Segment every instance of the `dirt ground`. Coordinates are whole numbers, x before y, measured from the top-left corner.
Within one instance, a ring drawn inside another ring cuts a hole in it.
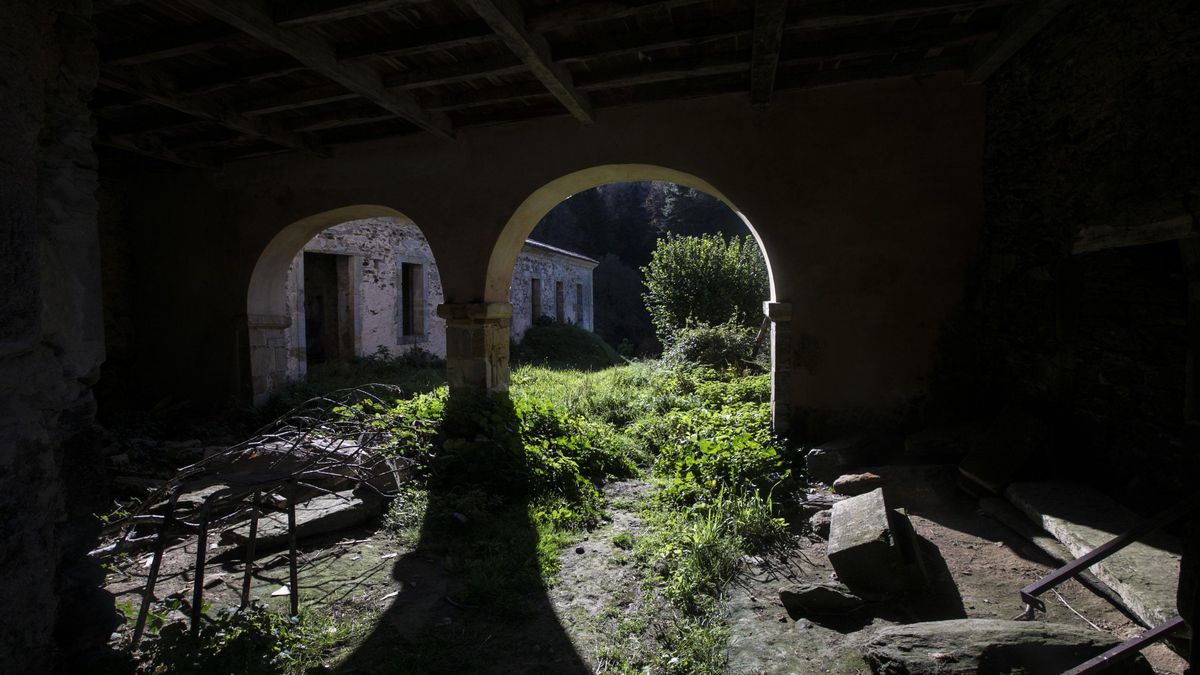
[[[446,562],[402,543],[389,533],[360,528],[302,542],[299,601],[363,625],[363,638],[327,663],[334,671],[351,673],[430,672],[577,673],[607,671],[614,649],[648,649],[650,626],[639,635],[622,622],[643,610],[642,571],[633,563],[627,544],[644,530],[635,507],[650,489],[644,482],[630,481],[606,487],[612,520],[563,550],[559,576],[551,586],[497,614],[454,603]],[[949,469],[908,468],[894,470],[885,491],[890,506],[906,509],[925,548],[934,580],[929,590],[870,604],[863,611],[835,622],[788,616],[777,595],[788,584],[832,579],[833,572],[825,555],[825,541],[797,530],[797,546],[784,553],[746,558],[745,572],[730,591],[725,607],[730,631],[728,673],[870,673],[859,650],[872,631],[884,625],[954,618],[1014,618],[1022,609],[1016,590],[1052,570],[1051,561],[999,523],[977,511],[977,503],[956,490]],[[1048,612],[1037,619],[1088,626],[1125,638],[1141,632],[1138,625],[1080,584],[1070,581],[1045,596]],[[243,569],[236,547],[212,544],[208,552],[205,599],[213,609],[237,606]],[[156,597],[190,599],[195,540],[171,547],[165,557]],[[287,610],[288,596],[274,594],[287,583],[286,551],[262,554],[252,581],[252,597],[282,612]],[[151,556],[145,551],[128,559],[108,576],[108,589],[136,612]],[[1163,645],[1156,645],[1143,652],[1158,673],[1181,674],[1187,664]],[[127,639],[131,622],[113,637],[116,642]],[[615,635],[626,635],[627,644],[614,644]]]

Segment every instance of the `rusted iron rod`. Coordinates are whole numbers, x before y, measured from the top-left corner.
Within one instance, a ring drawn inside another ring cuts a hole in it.
[[[253,509],[249,528],[249,534],[246,545],[245,560],[245,567],[242,588],[240,608],[244,609],[248,606],[255,559],[255,550],[259,517],[257,509]],[[255,492],[252,498],[252,503],[257,504],[261,496],[260,492]]]
[[[160,525],[155,544],[155,548],[143,595],[143,599],[138,613],[132,638],[132,644],[135,648],[141,640],[145,627],[150,605],[153,601],[154,592],[164,553],[167,534],[173,520],[178,491],[174,490],[170,494],[168,501],[167,512]]]
[[[1186,622],[1178,616],[1146,632],[1139,636],[1126,641],[1067,671],[1062,675],[1081,675],[1103,671],[1114,665],[1131,657],[1144,646],[1165,638],[1184,627]]]
[[[198,536],[192,600],[190,633],[193,638],[198,636],[202,615],[202,611],[206,555],[208,543],[208,511],[207,503],[201,513],[199,524],[200,530]]]
[[[1112,539],[1039,580],[1021,589],[1019,593],[1025,605],[1025,610],[1020,617],[1032,619],[1036,611],[1045,611],[1045,605],[1037,596],[1077,575],[1081,571],[1110,556],[1148,534],[1174,521],[1190,512],[1197,504],[1197,497],[1191,497],[1149,519],[1142,521],[1126,532]]]
[[[291,616],[295,617],[299,615],[297,550],[295,500],[294,494],[288,496],[288,529],[289,551],[289,577],[290,591],[289,595]]]

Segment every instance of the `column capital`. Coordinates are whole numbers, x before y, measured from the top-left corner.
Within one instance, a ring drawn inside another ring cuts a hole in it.
[[[773,322],[783,322],[790,321],[792,317],[792,303],[788,302],[781,302],[767,301],[763,303],[763,314]]]
[[[440,317],[448,321],[483,321],[507,319],[511,319],[513,310],[511,303],[502,302],[476,303],[445,303],[438,305],[436,313]]]

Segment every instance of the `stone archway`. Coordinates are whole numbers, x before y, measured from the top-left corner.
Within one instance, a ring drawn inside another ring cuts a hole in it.
[[[423,295],[426,285],[432,286],[434,306],[441,301],[440,276],[429,245],[420,229],[400,212],[385,206],[355,205],[322,212],[288,224],[265,247],[253,270],[247,293],[244,331],[239,336],[244,357],[243,382],[254,405],[260,405],[285,382],[302,377],[306,371],[304,325],[298,326],[296,319],[304,313],[302,283],[296,275],[304,275],[304,264],[297,262],[302,251],[309,251],[318,235],[339,226],[379,226],[378,219],[387,219],[392,239],[404,239],[400,242],[355,241],[353,232],[344,239],[317,247],[314,253],[320,258],[336,258],[344,269],[348,302],[354,304],[345,317],[344,356],[358,356],[371,351],[378,339],[363,341],[366,336],[379,332],[379,326],[362,326],[365,318],[384,320],[376,316],[364,317],[362,303],[372,301],[366,292],[364,262],[390,262],[397,270],[409,267],[422,268],[423,264],[402,264],[398,261],[414,247],[423,251],[419,263],[429,263],[420,276],[431,278],[432,284],[419,283]],[[396,314],[393,339],[386,341],[393,346],[413,341],[409,335],[400,336],[400,305],[410,301],[396,296],[403,281],[397,278],[391,292]],[[443,337],[439,326],[431,326],[439,345],[433,351],[441,353]],[[380,284],[374,295],[389,293],[389,282]],[[380,227],[371,227],[365,235],[368,239],[381,233]]]
[[[452,388],[494,391],[507,391],[509,380],[509,325],[511,321],[510,287],[513,269],[522,245],[540,220],[559,203],[577,193],[602,185],[621,182],[652,181],[670,182],[705,193],[721,201],[739,217],[757,242],[766,262],[770,287],[770,299],[764,303],[764,312],[771,321],[772,381],[772,400],[773,416],[780,431],[790,417],[790,403],[779,395],[791,393],[790,304],[778,300],[770,256],[758,232],[738,207],[713,185],[693,174],[649,164],[610,164],[580,170],[558,178],[537,189],[521,203],[505,225],[491,251],[482,303],[443,305],[438,311],[447,321],[447,358],[449,382]]]

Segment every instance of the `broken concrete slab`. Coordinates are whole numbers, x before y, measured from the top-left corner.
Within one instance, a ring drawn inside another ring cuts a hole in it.
[[[842,475],[833,482],[832,487],[836,493],[849,496],[861,495],[881,487],[887,480],[875,473],[866,472],[864,473]]]
[[[1133,527],[1141,518],[1092,488],[1080,485],[1063,483],[1014,483],[1004,492],[1009,501],[1066,547],[1074,557],[1078,558]],[[1157,533],[1130,545],[1091,566],[1090,571],[1120,596],[1127,608],[1148,625],[1156,626],[1178,615],[1176,596],[1180,565],[1180,543],[1168,535]]]
[[[850,613],[864,606],[864,600],[843,586],[835,584],[799,584],[780,589],[779,596],[785,608],[793,618],[812,615],[833,615]]]
[[[851,587],[888,592],[901,592],[924,587],[927,583],[918,543],[906,514],[888,511],[881,488],[834,504],[831,514],[831,523],[827,553],[840,581]]]
[[[1116,645],[1119,641],[1111,635],[1083,627],[1032,621],[1016,621],[989,619],[958,619],[885,627],[875,632],[863,646],[864,657],[876,675],[998,675],[1014,673],[1061,673]],[[1141,656],[1118,665],[1111,672],[1149,675],[1154,672]]]
[[[348,491],[320,496],[296,506],[296,534],[299,539],[336,531],[364,522],[379,513],[379,504],[374,500],[365,500]],[[284,546],[288,544],[287,513],[273,512],[261,518],[258,524],[256,550],[263,551]],[[249,536],[249,523],[223,532],[221,538],[223,544],[245,545]]]

